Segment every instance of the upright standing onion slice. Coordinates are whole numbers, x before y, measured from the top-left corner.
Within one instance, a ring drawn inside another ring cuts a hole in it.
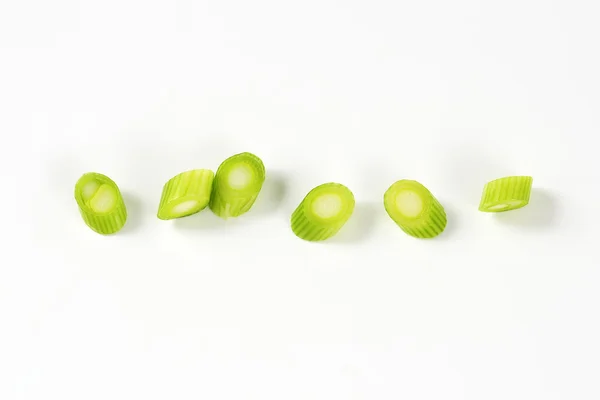
[[[177,175],[172,178],[164,185],[160,201],[157,215],[159,219],[166,220],[188,216],[196,213],[204,209],[208,204],[210,198],[214,176],[212,171],[204,169],[197,169],[184,172]]]
[[[427,188],[418,182],[413,180],[400,180],[390,186],[384,195],[384,206],[388,214],[395,223],[406,233],[414,237],[421,238],[432,238],[443,232],[446,226],[447,222],[446,214],[443,207]]]
[[[103,174],[90,172],[82,175],[76,183],[74,194],[81,215],[86,225],[94,231],[100,234],[111,234],[120,230],[126,222],[127,216],[127,211],[122,196],[118,187],[113,180]]]
[[[320,241],[325,240],[333,236],[341,229],[351,216],[353,212],[355,204],[355,200],[353,194],[346,186],[336,183],[326,183],[316,187],[309,192],[293,213],[291,217],[291,228],[295,235],[302,239],[309,241]]]
[[[255,155],[247,152],[230,156],[220,164],[215,175],[209,206],[212,211],[221,218],[237,217],[249,211],[253,205],[261,189],[265,179],[265,168],[262,160]]]
[[[484,187],[479,209],[481,212],[499,212],[513,210],[526,206],[529,202],[533,179],[531,176],[508,176],[488,182]]]

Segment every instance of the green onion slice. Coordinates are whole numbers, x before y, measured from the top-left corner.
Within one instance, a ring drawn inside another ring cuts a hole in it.
[[[247,152],[230,156],[220,164],[215,175],[209,206],[212,211],[218,216],[225,219],[232,217],[237,217],[245,213],[250,210],[262,188],[265,178],[265,168],[261,159],[255,155]]]
[[[115,182],[103,174],[90,172],[82,175],[76,183],[74,194],[81,215],[86,225],[94,231],[100,234],[110,234],[118,232],[126,223],[127,215],[127,211],[122,196],[118,187]]]
[[[508,176],[488,182],[484,187],[479,209],[481,212],[502,212],[517,209],[526,206],[529,202],[533,179],[531,176]]]
[[[346,186],[336,183],[326,183],[316,187],[309,192],[293,213],[291,217],[291,228],[295,235],[302,239],[309,241],[320,241],[325,240],[335,235],[344,225],[349,219],[354,211],[355,203],[354,195]]]
[[[384,206],[388,214],[395,223],[406,233],[414,237],[421,238],[432,238],[443,232],[447,223],[447,218],[443,207],[427,188],[418,182],[413,180],[399,180],[390,186],[384,194]]]
[[[208,205],[213,184],[214,174],[211,170],[203,169],[197,169],[184,172],[177,175],[172,178],[164,185],[160,201],[157,215],[159,219],[166,220],[184,217],[194,214],[202,210]]]

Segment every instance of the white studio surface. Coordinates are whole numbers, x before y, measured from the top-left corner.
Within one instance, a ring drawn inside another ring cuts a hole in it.
[[[600,398],[600,269],[599,242],[600,166],[598,144],[600,129],[600,3],[591,0],[427,1],[124,0],[1,1],[0,5],[0,96],[2,247],[0,258],[0,400],[191,399],[298,399],[591,400]],[[182,220],[162,221],[155,217],[163,183],[178,173],[192,168],[216,168],[226,157],[247,150],[263,159],[268,178],[251,212],[223,222],[208,210]],[[310,189],[331,180],[348,186],[356,196],[356,212],[338,235],[325,243],[308,243],[294,237],[288,224],[291,213]],[[418,240],[405,235],[384,212],[383,193],[394,181],[406,178],[424,183],[447,209],[448,227],[438,239]],[[85,227],[72,194],[76,180],[92,170],[113,178],[123,192],[130,217],[121,232],[105,238]],[[530,205],[498,216],[477,211],[484,183],[507,175],[531,175],[534,179]]]

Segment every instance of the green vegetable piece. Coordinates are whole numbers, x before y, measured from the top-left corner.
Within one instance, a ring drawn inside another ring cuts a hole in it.
[[[312,241],[322,241],[330,238],[337,234],[349,219],[354,211],[355,203],[354,195],[346,186],[336,183],[325,183],[314,188],[308,193],[293,213],[291,217],[291,228],[295,235],[303,240]]]
[[[393,221],[406,233],[411,236],[418,238],[432,238],[437,236],[444,231],[447,223],[447,218],[443,207],[427,188],[418,182],[413,180],[399,180],[390,186],[384,194],[384,206],[386,211]]]
[[[488,182],[484,187],[481,201],[479,207],[479,211],[486,212],[500,212],[518,209],[526,206],[529,202],[533,179],[531,176],[508,176]]]
[[[115,182],[108,177],[102,174],[90,172],[82,175],[76,183],[74,194],[80,213],[87,226],[97,233],[105,235],[116,233],[126,224],[127,212],[125,204],[119,189]]]
[[[253,205],[262,188],[265,178],[265,168],[261,159],[256,155],[246,152],[229,157],[220,164],[215,175],[209,206],[213,213],[222,218],[237,217],[249,211]]]
[[[203,169],[197,169],[184,172],[175,176],[165,183],[163,188],[158,210],[157,217],[162,220],[166,220],[185,217],[196,213],[204,209],[209,203],[213,182],[214,174],[211,170]]]

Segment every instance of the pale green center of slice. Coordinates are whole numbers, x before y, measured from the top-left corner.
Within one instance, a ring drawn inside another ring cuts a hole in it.
[[[234,168],[229,172],[228,177],[228,185],[232,188],[238,190],[244,189],[246,187],[252,182],[252,173],[249,167],[243,165],[239,165]]]
[[[115,207],[117,200],[117,194],[114,188],[107,184],[102,184],[97,190],[93,196],[89,201],[89,207],[94,211],[99,213],[103,213],[111,211]]]
[[[99,188],[101,184],[97,181],[95,180],[91,180],[87,182],[86,182],[81,190],[81,194],[84,201],[88,201],[92,198]]]
[[[335,194],[323,194],[315,199],[312,203],[312,209],[313,213],[319,217],[324,219],[331,218],[337,216],[341,212],[342,208],[342,200],[339,195]]]
[[[423,201],[421,197],[416,193],[412,191],[408,190],[403,190],[396,195],[396,206],[399,212],[406,216],[410,218],[414,218],[420,215],[423,210]]]
[[[180,215],[184,215],[198,208],[199,204],[200,203],[196,200],[186,200],[172,207],[171,212],[173,214],[178,216]]]
[[[519,200],[512,200],[504,203],[501,203],[488,207],[489,210],[493,210],[493,211],[505,209],[517,206],[523,203]]]

